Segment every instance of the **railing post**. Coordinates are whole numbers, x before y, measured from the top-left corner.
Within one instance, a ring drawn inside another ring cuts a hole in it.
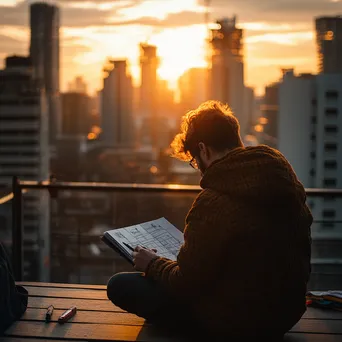
[[[22,191],[18,177],[14,176],[12,182],[13,195],[12,206],[12,252],[13,268],[14,276],[16,281],[21,281],[23,276],[22,261],[23,242],[22,225]]]

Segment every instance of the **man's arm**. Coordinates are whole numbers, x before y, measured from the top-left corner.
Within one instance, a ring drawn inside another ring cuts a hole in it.
[[[172,261],[161,257],[152,260],[148,266],[145,275],[161,283],[172,292],[178,294],[183,293],[196,295],[196,289],[208,282],[212,281],[211,275],[216,273],[215,263],[222,254],[224,244],[220,235],[221,229],[217,229],[216,223],[217,221],[215,217],[218,213],[210,212],[218,209],[215,196],[206,191],[198,197],[188,215],[186,221],[186,226],[184,232],[184,243],[181,248],[176,261]]]

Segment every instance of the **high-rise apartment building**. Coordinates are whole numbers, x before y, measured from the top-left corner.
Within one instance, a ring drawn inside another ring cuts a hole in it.
[[[183,111],[188,111],[194,109],[207,99],[207,83],[208,69],[204,68],[192,68],[188,70],[180,77],[178,82],[180,94],[180,103]]]
[[[77,76],[74,80],[68,83],[68,91],[71,92],[76,92],[78,93],[87,94],[87,85],[85,81],[83,80],[82,76]]]
[[[316,18],[316,35],[318,58],[318,67],[319,73],[342,73],[342,16],[335,16],[333,17],[322,17]]]
[[[211,30],[211,35],[210,42],[212,53],[210,78],[211,99],[220,101],[229,105],[240,122],[242,136],[245,134],[248,126],[248,114],[245,113],[244,106],[244,92],[245,94],[244,79],[243,30],[236,26],[236,17],[231,18],[226,18],[217,21],[217,27]]]
[[[288,70],[284,75],[283,80],[279,86],[279,113],[278,148],[288,159],[304,186],[310,188],[342,188],[342,74],[305,75],[295,76],[293,70]],[[313,268],[312,280],[316,287],[324,288],[329,281],[330,287],[335,276],[336,285],[342,281],[342,234],[341,225],[335,222],[342,221],[342,200],[338,198],[320,197],[322,198],[309,198],[308,203],[312,210],[316,223],[312,225],[313,248],[312,260]],[[325,278],[324,274],[332,274],[331,279]],[[319,279],[319,284],[314,282]]]
[[[47,96],[49,116],[49,136],[50,144],[54,142],[61,130],[61,111],[59,89],[59,66],[60,62],[59,39],[59,10],[56,6],[43,2],[37,2],[30,5],[30,24],[31,30],[30,55],[33,64],[35,77],[38,81],[40,86],[44,88]]]
[[[127,60],[110,60],[107,67],[105,68],[106,76],[103,83],[103,88],[101,94],[101,108],[102,132],[101,139],[106,146],[111,147],[132,147],[134,143],[133,116],[132,117],[133,101],[133,91],[132,78],[127,69]]]
[[[69,135],[74,136],[81,135],[86,136],[91,130],[92,123],[91,121],[90,102],[90,98],[86,94],[77,92],[70,92],[61,94],[62,112],[62,135]]]
[[[153,147],[157,146],[158,136],[159,119],[157,113],[157,70],[159,63],[159,59],[157,55],[157,50],[156,46],[145,44],[140,44],[140,55],[141,77],[140,95],[139,98],[138,142],[141,147]]]
[[[48,179],[49,173],[48,124],[48,119],[46,99],[44,93],[33,78],[33,70],[30,59],[26,57],[13,56],[6,59],[5,69],[0,71],[0,187],[10,187],[12,183],[12,177],[16,176],[23,180],[35,180],[40,181]],[[29,192],[24,195],[23,205],[24,259],[31,260],[24,263],[24,279],[49,281],[49,269],[45,262],[49,256],[49,227],[48,223],[49,215],[48,205],[49,201],[48,194],[41,192]]]
[[[274,148],[277,148],[278,130],[278,121],[279,99],[278,93],[279,91],[279,84],[280,83],[276,82],[267,86],[266,85],[264,97],[260,109],[263,117],[266,122],[264,126],[263,139],[263,143],[268,145]]]

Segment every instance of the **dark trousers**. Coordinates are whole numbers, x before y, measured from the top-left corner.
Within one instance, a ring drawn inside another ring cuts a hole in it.
[[[176,298],[172,296],[156,282],[144,276],[143,273],[135,272],[129,273],[119,273],[113,276],[108,282],[107,291],[108,298],[117,306],[124,310],[144,318],[149,322],[159,326],[164,329],[186,333],[193,331],[195,323],[189,310]],[[196,328],[198,331],[198,323]]]

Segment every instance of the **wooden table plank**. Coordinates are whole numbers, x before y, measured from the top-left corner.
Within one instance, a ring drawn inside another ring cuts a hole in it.
[[[96,290],[78,289],[60,288],[42,287],[38,287],[28,286],[24,288],[26,288],[30,296],[47,297],[70,298],[87,299],[91,299],[108,300],[107,293],[105,290]]]
[[[133,314],[128,313],[124,312],[107,312],[85,311],[78,311],[76,314],[69,322],[80,323],[103,324],[128,325],[144,325],[145,321],[144,319]],[[35,321],[41,321],[45,322],[46,309],[36,309],[28,308],[20,320]],[[58,318],[65,310],[54,310],[51,322],[57,322]]]
[[[30,338],[12,337],[0,337],[0,342],[42,342],[43,340],[39,338]],[[61,340],[59,339],[55,339],[49,338],[48,341],[51,342],[61,342]],[[69,340],[63,339],[63,342],[75,342],[74,340]],[[89,342],[86,340],[79,340],[77,342]]]
[[[69,339],[80,340],[91,340],[114,341],[135,341],[158,342],[185,342],[185,338],[180,338],[169,336],[165,336],[158,330],[150,326],[135,326],[113,325],[86,324],[68,323],[61,325],[57,323],[43,324],[39,322],[30,322],[20,321],[15,323],[5,332],[5,336],[33,337]]]
[[[291,330],[291,332],[310,333],[334,334],[340,334],[341,342],[342,340],[342,322],[339,320],[327,320],[307,319],[303,319],[298,322]]]
[[[293,333],[290,333],[286,334],[282,342],[341,342],[342,340],[341,336],[337,335],[317,334],[309,334]]]
[[[53,305],[55,309],[59,309],[64,310],[68,309],[73,306],[76,306],[78,310],[89,311],[119,312],[125,312],[121,308],[117,307],[108,300],[107,301],[103,300],[76,299],[66,298],[60,298],[50,297],[52,298],[44,297],[28,297],[28,307],[33,308],[46,308],[51,305]]]
[[[67,288],[84,289],[97,290],[106,290],[106,285],[93,285],[75,284],[55,283],[50,283],[32,282],[16,282],[17,285],[27,286],[44,287],[48,287]]]
[[[329,309],[324,309],[318,308],[308,307],[302,318],[303,319],[338,319],[342,320],[342,311],[340,311]]]

